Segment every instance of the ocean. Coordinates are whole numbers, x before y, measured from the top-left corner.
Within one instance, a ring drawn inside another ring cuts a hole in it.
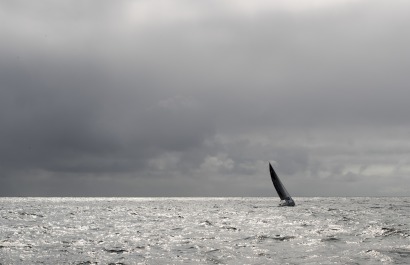
[[[279,198],[253,198],[0,198],[0,264],[173,264],[410,264],[410,197],[336,197],[294,198],[297,205],[293,207],[277,207]]]

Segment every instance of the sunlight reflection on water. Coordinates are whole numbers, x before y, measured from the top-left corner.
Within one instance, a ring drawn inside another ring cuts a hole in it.
[[[409,198],[295,198],[297,207],[277,207],[278,199],[268,198],[0,198],[1,223],[0,228],[0,264],[181,264],[185,263],[240,264],[265,264],[269,263],[306,264],[410,264]]]

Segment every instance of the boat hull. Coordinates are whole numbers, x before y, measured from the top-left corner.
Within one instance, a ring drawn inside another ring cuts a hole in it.
[[[295,203],[292,199],[290,200],[281,201],[279,205],[280,207],[289,206],[295,206]]]

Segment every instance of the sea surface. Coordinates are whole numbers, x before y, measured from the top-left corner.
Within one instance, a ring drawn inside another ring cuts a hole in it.
[[[394,198],[390,197],[332,198],[299,198],[295,197],[296,207],[277,207],[279,198],[0,198],[0,264],[188,264],[410,264],[410,197]]]

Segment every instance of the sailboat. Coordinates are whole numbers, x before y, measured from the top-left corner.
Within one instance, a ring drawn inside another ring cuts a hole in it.
[[[273,168],[269,162],[269,168],[272,181],[275,188],[281,200],[279,206],[295,206],[295,203],[288,192],[283,185]]]

